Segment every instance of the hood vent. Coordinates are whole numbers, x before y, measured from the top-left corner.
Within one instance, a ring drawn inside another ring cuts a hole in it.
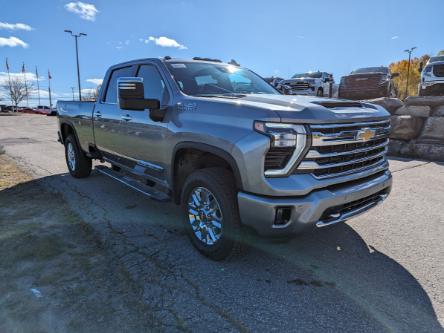
[[[376,109],[373,105],[365,103],[350,101],[323,101],[317,102],[319,101],[315,101],[311,103],[315,104],[320,105],[327,108],[371,108]]]

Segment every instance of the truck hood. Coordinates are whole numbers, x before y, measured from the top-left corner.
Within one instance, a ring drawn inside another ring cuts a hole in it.
[[[238,107],[261,109],[275,112],[282,122],[299,123],[332,123],[339,122],[343,123],[361,121],[368,121],[386,119],[389,117],[389,113],[381,106],[363,102],[337,99],[330,99],[307,96],[297,96],[266,94],[252,94],[233,99],[217,98],[217,100],[223,100]]]

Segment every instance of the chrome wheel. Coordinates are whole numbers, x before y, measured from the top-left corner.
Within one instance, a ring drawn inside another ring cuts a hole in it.
[[[75,171],[76,165],[76,160],[75,151],[72,143],[70,142],[68,142],[67,147],[67,158],[69,166],[71,170],[71,171]]]
[[[188,199],[188,210],[189,222],[196,237],[198,239],[203,243],[210,246],[215,244],[222,236],[222,222],[223,218],[220,206],[215,196],[207,189],[203,187],[197,187],[192,190]]]

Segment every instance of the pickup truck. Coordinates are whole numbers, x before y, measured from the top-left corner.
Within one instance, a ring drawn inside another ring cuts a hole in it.
[[[419,69],[421,77],[418,92],[418,96],[444,96],[444,55],[439,56],[431,57],[424,67],[422,62]]]
[[[278,90],[285,94],[292,95],[305,95],[316,96],[320,97],[329,96],[330,85],[334,84],[333,75],[326,72],[321,72],[310,72],[297,74],[293,75],[291,79],[283,80],[279,82]]]
[[[351,72],[350,74],[341,78],[338,93],[338,97],[356,100],[365,99],[373,99],[381,97],[397,97],[397,91],[392,79],[400,75],[397,73],[391,73],[388,67],[372,67],[360,68]]]
[[[358,215],[381,203],[389,195],[392,180],[386,157],[390,121],[388,112],[380,106],[366,103],[313,97],[282,95],[259,76],[247,69],[205,58],[183,60],[166,57],[162,59],[142,59],[118,64],[108,69],[97,102],[59,101],[57,105],[59,124],[59,140],[64,145],[68,170],[73,177],[81,178],[90,176],[93,158],[106,163],[95,166],[96,171],[110,177],[155,200],[172,201],[182,206],[185,227],[192,244],[203,254],[215,260],[221,260],[239,253],[245,229],[253,229],[260,235],[284,238],[311,228],[316,229],[340,223]]]

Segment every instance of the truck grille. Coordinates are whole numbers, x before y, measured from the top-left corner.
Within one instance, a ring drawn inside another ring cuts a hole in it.
[[[390,129],[390,121],[377,121],[371,122],[346,124],[312,125],[310,126],[312,134],[312,146],[294,173],[311,173],[315,177],[320,179],[341,176],[365,170],[386,163],[386,156],[388,141],[388,136]]]
[[[433,72],[436,77],[444,77],[444,65],[434,65],[433,68]]]
[[[290,86],[292,90],[304,90],[309,89],[309,84],[305,82],[294,82],[296,83],[291,83]]]

